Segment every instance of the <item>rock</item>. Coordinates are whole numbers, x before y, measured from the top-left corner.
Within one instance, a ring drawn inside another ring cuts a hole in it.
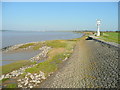
[[[46,79],[45,76],[40,77],[43,79]]]
[[[63,61],[65,61],[69,58],[67,56]]]
[[[18,87],[22,87],[23,86],[19,84]]]
[[[2,80],[5,76],[6,75],[1,75],[0,80]]]
[[[30,88],[33,88],[33,86],[30,86]]]
[[[28,80],[26,80],[24,85],[26,86],[28,84]]]
[[[19,82],[21,82],[21,79],[18,79],[20,80],[16,80]]]

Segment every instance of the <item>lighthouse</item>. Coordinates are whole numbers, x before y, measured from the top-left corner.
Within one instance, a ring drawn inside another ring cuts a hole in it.
[[[97,22],[97,36],[100,36],[100,28],[101,20],[97,20],[96,24]]]

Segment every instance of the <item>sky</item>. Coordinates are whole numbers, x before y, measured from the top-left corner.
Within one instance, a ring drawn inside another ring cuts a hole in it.
[[[118,3],[116,2],[2,2],[2,30],[13,30],[32,31],[52,31],[75,30],[96,30],[96,19],[101,19],[101,23],[100,30],[102,31],[106,31],[112,30],[114,31],[118,29]]]

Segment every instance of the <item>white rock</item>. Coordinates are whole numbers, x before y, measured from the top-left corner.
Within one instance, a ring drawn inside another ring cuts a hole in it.
[[[45,76],[40,77],[43,79],[46,79]]]
[[[17,80],[17,81],[21,82],[21,79]]]
[[[1,80],[6,76],[3,75],[1,75],[0,80]]]
[[[33,86],[30,86],[30,88],[33,88]]]
[[[26,80],[24,85],[26,86],[28,83],[28,81]]]

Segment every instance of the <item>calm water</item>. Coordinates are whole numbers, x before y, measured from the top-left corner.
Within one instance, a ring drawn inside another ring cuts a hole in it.
[[[28,52],[24,52],[10,53],[3,53],[2,56],[2,60],[8,60],[6,61],[2,61],[2,65],[8,64],[14,62],[18,60],[27,60],[35,56],[41,52],[39,51],[30,51]],[[15,61],[12,61],[13,60]]]
[[[31,32],[33,31],[29,32],[15,31],[17,32],[13,31],[9,32],[11,31],[6,31],[2,33],[2,47],[4,47],[17,44],[22,43],[32,42],[37,41],[53,40],[62,39],[70,39],[77,38],[82,36],[82,34],[78,33],[80,34],[76,33],[70,32]]]
[[[18,31],[14,31],[8,32],[10,31],[4,31],[6,32],[2,32],[2,48],[8,46],[17,44],[24,43],[39,41],[52,40],[65,39],[69,39],[78,38],[82,36],[83,35],[79,33],[78,35],[78,33],[68,32],[26,32]],[[2,65],[8,64],[13,62],[17,60],[27,60],[36,55],[41,52],[39,51],[34,51],[30,52],[24,52],[10,53],[6,53],[4,54],[3,52],[2,59],[3,60],[15,60],[13,61],[2,61]]]

